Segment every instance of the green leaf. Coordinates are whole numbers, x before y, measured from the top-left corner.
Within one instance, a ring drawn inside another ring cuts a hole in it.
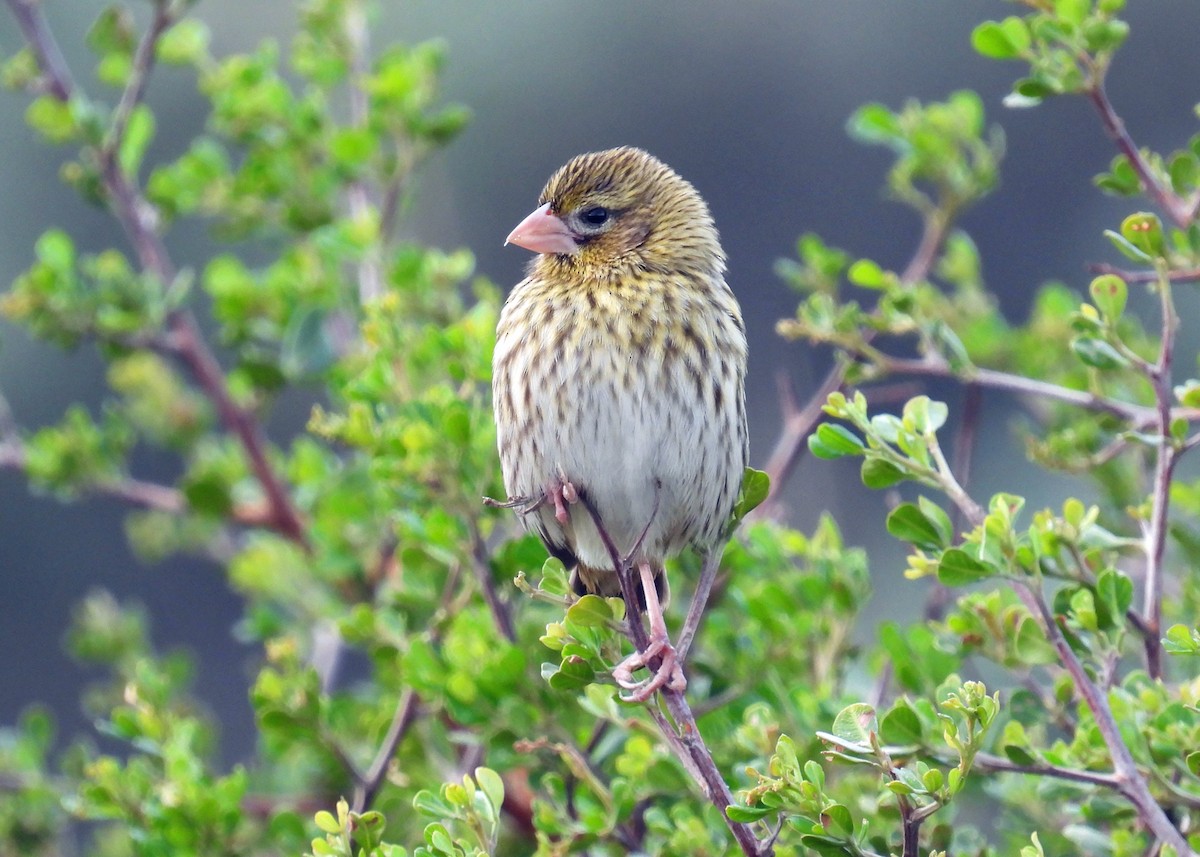
[[[769,494],[770,488],[770,477],[763,471],[747,467],[744,472],[740,495],[734,510],[733,517],[735,522],[740,521],[763,502]]]
[[[1120,319],[1126,305],[1128,290],[1127,284],[1121,277],[1110,274],[1094,277],[1089,286],[1089,291],[1093,300],[1107,322],[1111,324]]]
[[[570,656],[562,661],[558,669],[549,676],[549,683],[552,688],[559,691],[572,691],[581,689],[592,683],[595,679],[595,671],[587,661],[577,656]]]
[[[852,264],[845,275],[850,282],[863,288],[874,289],[882,289],[888,284],[889,276],[876,262],[868,259],[860,259]]]
[[[1156,215],[1146,212],[1138,212],[1128,216],[1121,222],[1120,233],[1124,239],[1143,253],[1152,258],[1162,257],[1164,253],[1164,239],[1161,221]]]
[[[903,503],[891,511],[886,520],[887,531],[893,536],[926,551],[937,551],[943,549],[944,545],[939,527],[932,521],[913,503]]]
[[[1102,571],[1097,578],[1096,587],[1096,606],[1101,626],[1105,628],[1119,627],[1124,624],[1124,616],[1132,604],[1134,591],[1133,583],[1129,578],[1117,570],[1109,568]]]
[[[1004,744],[1002,749],[1006,757],[1015,764],[1025,766],[1032,766],[1038,764],[1039,760],[1025,748],[1016,744]]]
[[[1094,337],[1080,336],[1071,341],[1071,349],[1081,361],[1091,367],[1103,370],[1110,370],[1120,368],[1128,365],[1127,359],[1106,341]]]
[[[836,836],[849,840],[854,838],[854,822],[849,810],[843,805],[835,804],[825,809],[821,819],[823,824],[829,832]]]
[[[924,737],[923,727],[919,716],[906,700],[901,699],[886,713],[880,722],[880,737],[887,745],[922,745]]]
[[[988,565],[972,557],[963,550],[955,548],[945,551],[939,563],[937,575],[939,582],[946,586],[953,587],[967,585],[987,578],[994,574],[995,570]]]
[[[835,459],[851,455],[859,455],[864,451],[865,446],[861,439],[849,429],[840,424],[828,423],[822,423],[813,434],[809,436],[808,443],[809,449],[816,457],[828,460]]]
[[[972,47],[983,56],[995,59],[1019,59],[1030,46],[1031,39],[1027,25],[1023,19],[1016,17],[1009,17],[1001,21],[986,21],[977,26],[971,36]]]
[[[136,176],[147,148],[153,138],[155,130],[155,121],[152,111],[144,104],[138,104],[130,112],[119,152],[119,160],[122,172],[131,177]]]
[[[1200,654],[1200,630],[1191,629],[1182,624],[1177,624],[1170,627],[1167,631],[1163,641],[1165,651],[1170,654],[1185,655],[1193,655]]]
[[[867,458],[863,463],[861,469],[861,480],[866,487],[873,489],[885,489],[905,480],[907,474],[900,468],[888,460],[881,458]]]
[[[871,734],[878,734],[878,726],[875,709],[866,703],[856,703],[842,709],[836,716],[832,728],[833,735],[847,742],[869,747],[871,743]]]
[[[592,594],[588,594],[583,596],[567,610],[566,619],[581,627],[602,627],[614,619],[609,603],[602,597]]]
[[[896,114],[882,104],[874,103],[859,108],[851,117],[848,123],[848,131],[853,138],[862,142],[891,144],[903,138],[903,130]]]
[[[158,59],[165,64],[184,65],[197,65],[208,56],[208,46],[210,35],[207,25],[196,19],[189,18],[180,21],[163,33],[155,46]]]
[[[740,823],[753,823],[778,812],[775,808],[763,806],[749,806],[731,805],[726,807],[726,815],[732,821]]]

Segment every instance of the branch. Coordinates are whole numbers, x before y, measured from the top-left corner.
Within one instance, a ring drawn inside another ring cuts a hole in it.
[[[1159,440],[1155,453],[1155,465],[1150,519],[1144,533],[1146,561],[1143,612],[1146,628],[1144,639],[1148,672],[1152,678],[1161,680],[1163,672],[1160,636],[1162,623],[1162,588],[1163,562],[1167,537],[1171,482],[1179,454],[1171,436],[1172,402],[1171,366],[1178,323],[1168,282],[1162,279],[1159,284],[1161,311],[1161,340],[1159,356],[1149,375],[1154,390],[1157,407],[1157,432]]]
[[[516,634],[508,603],[501,599],[497,590],[488,555],[487,549],[474,518],[468,515],[471,543],[471,564],[476,581],[491,612],[498,629],[508,642],[515,642]]]
[[[822,409],[830,394],[842,389],[850,363],[840,360],[829,371],[817,389],[802,408],[796,408],[794,401],[785,400],[783,425],[779,436],[764,468],[771,480],[769,497],[761,506],[765,507],[776,499],[805,449],[808,436],[815,430],[823,414]],[[940,209],[932,209],[924,218],[922,235],[916,251],[901,276],[901,282],[906,285],[914,285],[927,277],[948,235],[952,219]],[[868,344],[876,334],[868,331],[864,338]]]
[[[1129,270],[1105,263],[1089,263],[1085,268],[1091,273],[1098,274],[1111,274],[1119,277],[1127,283],[1157,283],[1163,278],[1163,274],[1154,270]],[[1181,270],[1169,271],[1165,272],[1166,279],[1173,283],[1178,282],[1200,282],[1200,267]]]
[[[683,691],[670,689],[669,683],[660,688],[658,692],[671,716],[671,721],[653,706],[646,706],[661,733],[683,766],[700,787],[706,798],[718,809],[746,857],[770,857],[774,847],[769,843],[761,843],[746,824],[733,821],[725,812],[734,802],[733,796],[701,735],[697,724]],[[612,561],[620,583],[627,616],[626,627],[629,637],[639,652],[647,651],[649,638],[642,623],[632,565],[621,553],[612,540],[598,512],[586,493],[581,491],[578,499],[589,514]],[[660,668],[661,657],[647,658],[646,667],[653,672]],[[702,614],[703,605],[696,609],[694,595],[693,608],[689,610],[689,622],[693,611]],[[677,648],[678,663],[683,667],[683,660]],[[706,561],[706,571],[716,564]],[[706,590],[712,588],[710,581],[703,585]]]
[[[388,767],[397,748],[416,718],[419,702],[418,698],[411,688],[407,688],[400,697],[386,735],[367,771],[357,776],[352,807],[356,812],[365,812],[372,804],[385,779]],[[354,766],[347,764],[347,770],[354,771]]]
[[[137,45],[128,79],[112,118],[107,134],[102,155],[107,158],[114,158],[124,137],[128,122],[135,107],[143,100],[150,73],[154,65],[156,43],[161,36],[174,22],[172,11],[164,2],[155,2],[154,13],[150,24]]]
[[[1157,181],[1150,166],[1133,140],[1109,99],[1102,79],[1097,79],[1085,93],[1097,111],[1106,132],[1118,149],[1127,159],[1148,194],[1179,228],[1186,229],[1197,214],[1196,204],[1183,199]]]
[[[195,318],[188,311],[176,310],[167,315],[167,334],[151,343],[157,350],[173,355],[187,365],[206,394],[211,398],[226,428],[236,435],[267,498],[270,526],[307,548],[304,526],[283,483],[268,462],[265,440],[255,418],[232,400],[222,368],[200,334]],[[101,177],[109,198],[109,206],[135,251],[142,269],[155,277],[165,288],[175,281],[177,272],[158,231],[158,213],[144,198],[133,180],[121,170],[117,157],[129,114],[144,95],[146,77],[152,67],[155,43],[173,18],[162,3],[156,5],[155,19],[140,42],[136,53],[134,70],[124,92],[104,147],[98,151]],[[34,0],[6,0],[50,82],[52,94],[64,101],[76,91],[39,5]]]
[[[68,66],[40,10],[39,0],[7,0],[11,12],[16,19],[24,37],[34,54],[43,73],[48,92],[60,101],[67,101],[73,93],[75,88]]]
[[[1103,787],[1118,791],[1122,790],[1122,781],[1115,773],[1090,771],[1063,767],[1046,763],[1031,765],[1019,765],[1002,757],[980,752],[975,755],[975,766],[991,771],[1015,773],[1047,777]]]
[[[155,345],[158,350],[174,356],[186,365],[200,386],[215,405],[223,425],[237,437],[246,455],[251,469],[264,491],[269,511],[269,522],[271,527],[306,549],[309,547],[303,523],[294,507],[288,490],[269,462],[266,442],[259,424],[252,414],[235,403],[228,388],[224,372],[204,341],[193,316],[189,312],[177,311],[168,316],[168,337],[156,341]]]
[[[983,368],[973,368],[963,373],[956,372],[945,361],[938,358],[898,358],[885,355],[880,367],[885,372],[933,377],[954,378],[985,387],[1052,400],[1121,418],[1142,427],[1154,424],[1157,414],[1156,409],[1105,397],[1089,392],[1002,371]],[[1182,417],[1190,421],[1200,419],[1200,409],[1180,408],[1172,411],[1172,418]]]

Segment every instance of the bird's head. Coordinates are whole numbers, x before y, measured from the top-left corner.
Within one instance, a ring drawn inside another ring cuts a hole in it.
[[[696,190],[668,166],[642,150],[630,146],[576,156],[550,178],[539,199],[539,206],[512,231],[506,241],[541,254],[535,266],[549,273],[557,270],[606,278],[629,272],[646,271],[718,274],[724,269],[724,258],[709,210]]]

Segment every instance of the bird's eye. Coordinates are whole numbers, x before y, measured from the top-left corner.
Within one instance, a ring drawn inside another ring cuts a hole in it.
[[[600,226],[607,222],[610,216],[610,212],[605,207],[594,207],[582,213],[581,218],[584,223],[591,226]]]

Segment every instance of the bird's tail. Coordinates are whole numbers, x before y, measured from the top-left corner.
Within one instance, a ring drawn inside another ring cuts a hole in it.
[[[571,573],[571,585],[576,595],[594,594],[603,597],[623,597],[618,576],[613,570],[592,568],[578,563]],[[653,567],[653,576],[656,593],[663,609],[667,608],[670,598],[670,589],[663,567],[661,565]],[[639,609],[644,612],[646,608],[645,597],[640,582],[635,573],[635,584]]]

